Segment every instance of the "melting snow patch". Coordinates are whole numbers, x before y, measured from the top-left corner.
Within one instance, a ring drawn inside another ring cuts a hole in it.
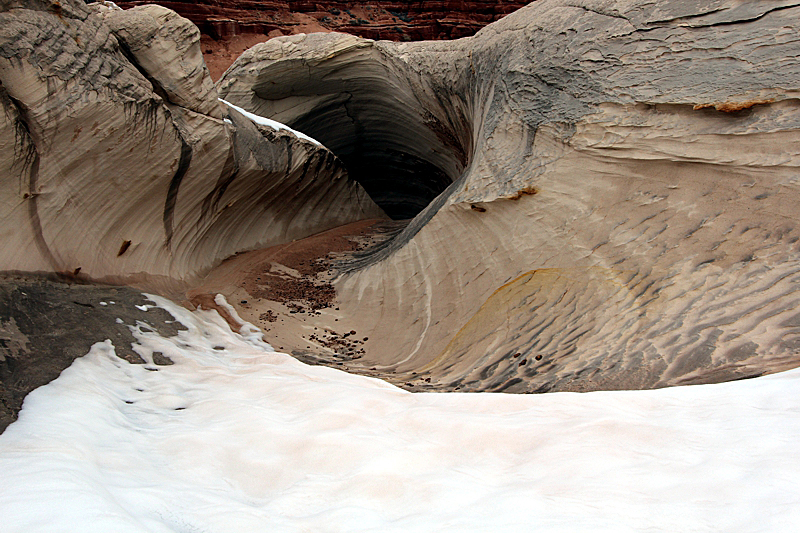
[[[800,428],[800,371],[723,384],[629,392],[563,393],[541,395],[408,393],[378,380],[305,364],[273,350],[250,330],[235,335],[215,311],[188,311],[158,297],[150,297],[189,329],[167,339],[152,331],[133,330],[145,353],[160,352],[175,363],[153,372],[115,357],[111,340],[97,343],[54,381],[28,395],[19,419],[0,437],[0,513],[3,533],[72,531],[107,532],[426,531],[556,531],[560,532],[791,531],[800,523],[800,455],[796,451]]]

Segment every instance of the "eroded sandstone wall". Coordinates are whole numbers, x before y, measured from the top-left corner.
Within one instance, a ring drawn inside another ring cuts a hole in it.
[[[5,206],[0,224],[4,246],[0,254],[0,270],[55,272],[93,280],[128,281],[139,278],[185,282],[238,251],[289,241],[350,221],[383,215],[329,150],[285,132],[258,125],[221,103],[200,54],[200,33],[192,23],[163,7],[149,6],[127,11],[77,2],[2,3],[0,14],[0,157],[0,198]]]
[[[172,9],[194,22],[201,30],[204,55],[213,79],[217,80],[239,55],[251,46],[277,36],[319,32],[342,32],[366,38],[405,41],[453,39],[472,35],[481,28],[523,6],[527,2],[474,0],[464,1],[421,1],[405,2],[380,0],[368,2],[337,2],[277,1],[255,2],[202,0],[198,2],[168,0],[160,4]],[[137,0],[118,3],[125,8],[151,3],[146,0]]]
[[[670,2],[541,0],[489,26],[470,38],[450,42],[394,43],[324,35],[275,39],[250,50],[226,74],[217,88],[234,101],[294,124],[319,125],[313,133],[349,149],[337,136],[355,123],[354,137],[373,140],[351,146],[374,158],[400,150],[430,162],[452,181],[388,246],[353,258],[336,282],[340,310],[326,326],[365,335],[365,355],[341,364],[386,375],[411,389],[490,390],[515,392],[644,388],[741,378],[797,366],[800,361],[800,324],[798,318],[800,267],[797,172],[800,161],[800,67],[796,27],[800,18],[800,2]],[[399,173],[392,157],[386,155],[378,175],[394,174],[400,191],[420,179],[418,172]],[[384,108],[405,109],[389,124]]]
[[[289,302],[268,302],[259,262],[230,295],[244,317],[276,319],[274,334],[292,354],[393,380],[413,390],[488,390],[518,392],[644,388],[739,379],[795,367],[800,361],[800,221],[797,214],[800,118],[799,2],[580,0],[540,0],[462,40],[397,43],[331,33],[280,37],[247,51],[213,88],[199,59],[200,32],[189,22],[160,6],[124,11],[72,2],[4,2],[0,14],[0,164],[4,269],[47,271],[129,283],[139,275],[188,282],[235,252],[292,241],[345,223],[383,215],[366,190],[395,218],[414,218],[379,246],[339,257],[332,305],[302,313]],[[219,104],[215,92],[245,109],[304,130],[327,148],[253,122],[244,115]],[[358,356],[351,345],[344,354],[314,330],[359,336]],[[315,269],[306,261],[293,270]]]
[[[314,22],[329,31],[339,31],[373,39],[406,40],[452,39],[472,35],[482,27],[523,6],[527,2],[474,0],[413,1],[409,2],[376,0],[368,2],[260,1],[192,1],[173,0],[159,3],[173,10],[195,23],[204,33],[218,39],[244,33],[268,34],[276,30],[284,34],[291,34],[296,27]],[[149,3],[143,1],[117,2],[121,7],[126,8]]]

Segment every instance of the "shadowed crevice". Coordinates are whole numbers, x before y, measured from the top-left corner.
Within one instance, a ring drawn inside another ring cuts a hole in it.
[[[192,146],[180,135],[181,145],[181,151],[178,168],[170,183],[166,198],[164,207],[163,220],[165,235],[165,247],[170,248],[174,230],[174,211],[181,182],[187,171],[190,165],[192,157]]]
[[[235,152],[236,142],[235,138],[237,130],[233,130],[230,135],[230,145],[227,157],[221,173],[214,188],[206,197],[203,202],[202,208],[201,219],[202,220],[218,208],[220,202],[227,189],[233,182],[236,178],[239,172],[239,166]]]

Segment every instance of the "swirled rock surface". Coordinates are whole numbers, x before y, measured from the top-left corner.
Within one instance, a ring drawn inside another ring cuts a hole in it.
[[[0,252],[0,274],[0,431],[15,419],[27,392],[55,378],[75,358],[84,355],[93,343],[112,338],[118,355],[132,362],[142,362],[132,349],[131,328],[148,326],[165,332],[174,329],[168,316],[142,312],[144,297],[135,290],[88,284],[101,280],[176,294],[226,258],[238,252],[298,239],[348,222],[385,216],[329,150],[284,128],[272,128],[221,103],[201,56],[199,31],[191,22],[158,5],[124,11],[98,4],[43,2],[0,2],[0,200],[4,206],[0,219],[3,248]],[[67,280],[53,281],[53,272]]]
[[[778,371],[800,365],[798,186],[797,182],[800,66],[796,32],[800,2],[745,3],[717,0],[696,3],[580,0],[540,0],[467,38],[449,42],[392,43],[336,34],[281,37],[250,49],[214,88],[200,60],[197,28],[163,8],[144,7],[126,12],[74,2],[5,2],[0,17],[1,151],[3,270],[55,272],[88,281],[131,283],[213,308],[217,291],[225,295],[243,317],[262,326],[276,347],[302,359],[382,377],[412,390],[486,390],[516,392],[642,388],[723,381]],[[324,148],[287,130],[271,128],[217,101],[217,95],[249,112],[283,122],[321,142]]]
[[[154,5],[126,11],[77,2],[5,2],[0,13],[0,135],[3,214],[0,224],[4,245],[0,261],[2,270],[58,272],[86,279],[126,282],[147,278],[155,286],[181,286],[236,252],[289,241],[359,219],[384,216],[328,150],[286,131],[260,125],[220,102],[202,60],[197,27],[166,9]]]
[[[474,37],[451,42],[393,43],[333,34],[285,37],[259,45],[242,55],[216,87],[230,102],[304,130],[333,149],[380,206],[396,219],[416,215],[404,230],[381,245],[342,258],[335,281],[337,308],[309,316],[285,315],[297,330],[280,341],[300,357],[386,377],[413,390],[435,389],[525,392],[641,388],[729,380],[782,370],[800,364],[800,269],[797,184],[800,69],[796,28],[800,15],[800,2],[745,3],[719,0],[698,3],[572,0],[541,0],[483,29]],[[252,285],[242,284],[228,292],[244,296]],[[357,346],[337,344],[342,338],[359,339]],[[244,315],[257,319],[259,309],[242,309]]]

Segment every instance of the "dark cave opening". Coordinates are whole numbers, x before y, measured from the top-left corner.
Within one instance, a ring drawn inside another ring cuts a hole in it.
[[[412,219],[461,175],[466,165],[466,151],[455,141],[456,135],[445,133],[449,129],[431,115],[425,120],[419,118],[419,110],[404,106],[403,102],[380,90],[359,95],[349,93],[346,97],[324,102],[305,115],[292,122],[291,126],[320,141],[343,161],[351,178],[361,184],[370,196],[393,220]]]
[[[343,54],[325,65],[316,65],[314,74],[297,75],[293,65],[275,64],[276,72],[262,72],[260,81],[253,89],[253,108],[262,115],[272,117],[320,141],[344,163],[351,178],[361,184],[370,196],[393,220],[413,219],[464,172],[471,152],[472,132],[465,103],[448,88],[427,86],[399,74],[382,62],[375,50],[361,50],[350,54]]]
[[[425,160],[403,152],[389,151],[385,154],[363,153],[355,153],[341,158],[345,164],[351,177],[360,183],[373,200],[384,210],[389,217],[395,220],[412,219],[452,183],[452,178],[439,168]]]

